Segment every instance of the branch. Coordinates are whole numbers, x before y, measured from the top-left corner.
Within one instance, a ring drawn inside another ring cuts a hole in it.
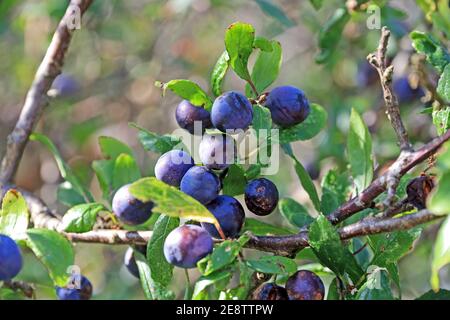
[[[411,151],[412,147],[409,141],[408,135],[400,115],[399,107],[397,98],[395,95],[391,85],[393,73],[393,66],[387,64],[386,53],[390,35],[390,31],[384,26],[381,31],[381,35],[377,51],[368,55],[367,59],[372,66],[377,70],[379,75],[386,107],[386,112],[391,123],[394,129],[400,144],[400,149],[403,151]]]
[[[410,229],[421,224],[446,217],[436,215],[425,209],[412,214],[408,214],[398,218],[392,219],[366,219],[344,227],[338,230],[342,240],[350,239],[351,238],[361,236],[377,234],[388,232],[404,230]]]
[[[433,214],[427,210],[423,210],[416,213],[407,215],[393,219],[366,219],[341,228],[338,231],[341,239],[345,240],[356,237],[408,229],[433,220],[444,218],[444,216],[438,216]],[[303,232],[296,235],[290,236],[263,236],[265,237],[252,236],[246,246],[250,248],[273,253],[277,255],[289,256],[293,257],[299,251],[309,246],[307,232]]]
[[[43,109],[49,103],[47,93],[56,77],[61,71],[66,53],[72,38],[73,30],[71,30],[66,22],[71,21],[74,16],[74,6],[79,6],[81,17],[94,0],[72,0],[57,28],[45,55],[37,71],[31,86],[28,92],[19,118],[13,130],[7,139],[6,151],[0,166],[0,185],[8,183],[13,179],[19,164],[30,135],[39,119]]]
[[[384,26],[381,31],[381,35],[377,51],[368,55],[367,59],[369,62],[378,72],[383,92],[383,95],[386,107],[386,112],[399,141],[401,153],[408,153],[413,150],[406,130],[401,117],[397,98],[394,93],[392,86],[393,66],[388,64],[386,57],[387,46],[388,46],[390,35],[390,31]],[[392,205],[394,201],[397,187],[400,180],[399,172],[392,171],[386,178],[388,190],[385,202],[385,206],[388,207]]]

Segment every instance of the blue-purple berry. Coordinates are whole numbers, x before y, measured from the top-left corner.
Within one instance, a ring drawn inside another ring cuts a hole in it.
[[[173,265],[183,268],[196,268],[197,262],[209,254],[213,251],[213,241],[209,233],[199,226],[187,224],[172,230],[166,238],[164,245],[164,254],[167,261]]]
[[[162,181],[172,186],[179,187],[181,180],[184,175],[190,168],[194,166],[194,161],[190,155],[186,152],[181,150],[171,150],[162,155],[158,160],[155,166],[155,175],[157,179]]]

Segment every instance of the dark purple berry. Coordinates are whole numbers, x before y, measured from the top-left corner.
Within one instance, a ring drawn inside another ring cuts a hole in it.
[[[12,279],[21,271],[23,262],[21,253],[19,248],[15,241],[8,236],[0,234],[0,281],[7,281]]]
[[[239,129],[246,130],[252,122],[253,118],[253,110],[250,102],[247,97],[240,93],[232,91],[223,94],[214,101],[211,112],[211,119],[214,126],[216,128],[223,132]]]
[[[256,289],[252,296],[252,300],[289,300],[286,289],[273,283],[265,283]]]
[[[218,195],[221,187],[220,181],[216,174],[215,174],[206,167],[194,166],[188,170],[182,179],[180,186],[180,190],[197,200],[202,204],[206,204],[210,202],[215,199]]]
[[[140,278],[139,271],[136,261],[133,247],[129,247],[126,252],[124,256],[124,264],[129,272],[134,276],[137,278]],[[136,251],[137,250],[145,256],[146,254],[146,246],[140,246],[142,245],[134,247]]]
[[[310,271],[304,270],[298,271],[289,278],[286,283],[286,289],[290,300],[323,300],[325,293],[325,288],[323,283],[321,279],[314,273]]]
[[[424,95],[424,91],[419,87],[415,89],[412,88],[407,77],[402,77],[393,81],[393,88],[394,92],[397,97],[398,101],[400,104],[407,103],[411,102],[420,98]]]
[[[205,166],[210,169],[221,170],[225,169],[235,162],[236,157],[237,153],[235,141],[231,136],[225,135],[211,135],[205,134],[199,146],[199,155],[200,159]]]
[[[206,128],[211,128],[212,126],[210,112],[201,107],[194,106],[188,100],[184,100],[177,106],[176,113],[176,120],[179,126],[192,134],[196,134],[200,135],[203,134]],[[194,130],[197,126],[197,132]]]
[[[293,86],[282,86],[272,89],[269,94],[264,105],[270,109],[273,122],[283,127],[289,127],[303,122],[308,116],[310,112],[310,105],[303,91]]]
[[[227,238],[236,238],[239,234],[241,230],[244,223],[245,217],[245,213],[243,208],[241,204],[234,198],[230,196],[225,195],[221,195],[207,205],[207,209],[213,214],[218,221],[220,225],[223,232]],[[201,223],[204,228],[215,238],[220,238],[220,235],[216,228],[213,224],[207,223]]]
[[[131,194],[129,190],[130,184],[121,187],[115,194],[113,198],[112,204],[112,208],[115,215],[124,223],[130,225],[138,225],[143,223],[147,221],[150,217],[152,213],[152,208],[154,207],[154,203],[150,201],[145,203],[137,199]]]
[[[164,246],[164,254],[167,261],[172,264],[181,268],[192,268],[196,267],[197,262],[209,254],[213,251],[213,241],[209,233],[200,226],[192,225],[183,225],[170,232],[165,241]]]
[[[179,187],[181,180],[184,175],[190,168],[194,166],[194,161],[190,155],[186,152],[181,150],[171,150],[160,157],[157,162],[155,166],[155,174],[156,178],[172,186]]]
[[[279,194],[277,188],[274,183],[269,180],[265,178],[259,178],[251,181],[247,184],[245,191],[245,202],[249,210],[255,214],[260,216],[264,216],[270,214],[276,207],[278,203],[279,198]]]
[[[93,288],[91,282],[87,278],[82,275],[77,274],[71,277],[69,284],[65,288],[56,287],[56,293],[59,300],[88,300],[92,297]]]
[[[71,75],[65,74],[59,74],[55,79],[52,84],[51,91],[53,91],[52,95],[57,96],[66,97],[74,95],[76,92],[80,90],[80,86],[78,82]]]

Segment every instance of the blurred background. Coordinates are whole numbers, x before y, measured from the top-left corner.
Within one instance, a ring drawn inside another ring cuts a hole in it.
[[[56,79],[52,93],[53,97],[36,130],[49,136],[75,171],[100,200],[101,192],[90,165],[92,161],[101,158],[97,140],[102,135],[113,136],[133,147],[144,175],[152,175],[157,155],[145,152],[139,144],[136,130],[127,124],[132,122],[157,133],[168,133],[177,128],[174,113],[179,98],[169,92],[164,98],[153,82],[182,78],[193,80],[209,91],[209,77],[214,64],[224,49],[223,36],[228,25],[235,21],[243,21],[253,24],[258,35],[279,40],[283,49],[283,62],[278,80],[272,85],[294,85],[305,91],[309,100],[323,106],[329,113],[328,127],[311,141],[294,143],[295,151],[317,184],[329,169],[335,167],[342,171],[346,170],[345,146],[349,115],[352,107],[361,112],[372,133],[376,164],[386,164],[398,154],[394,133],[385,117],[377,75],[365,61],[365,57],[376,48],[380,31],[366,28],[367,13],[355,14],[346,26],[336,52],[327,64],[316,64],[318,30],[344,1],[325,1],[322,8],[316,11],[309,1],[279,0],[268,1],[208,0],[168,0],[100,1],[96,0],[83,19],[82,28],[76,32],[69,50],[62,75]],[[0,154],[4,153],[5,139],[17,120],[24,98],[57,24],[67,5],[67,0],[1,0],[0,5]],[[382,10],[382,25],[388,25],[394,33],[388,53],[394,54],[396,89],[401,101],[401,109],[413,142],[418,145],[436,135],[429,115],[420,113],[427,105],[425,92],[414,83],[414,67],[411,63],[412,50],[408,35],[411,30],[427,28],[423,13],[414,1],[389,1],[390,10]],[[122,262],[126,247],[77,244],[76,263],[94,284],[94,299],[142,299],[143,295],[138,281],[125,270]],[[16,178],[17,184],[38,194],[50,207],[63,213],[67,208],[58,203],[56,190],[62,181],[53,157],[41,144],[29,142]],[[400,273],[404,298],[413,298],[429,290],[431,248],[436,228],[428,228],[416,245],[415,251],[401,260]],[[279,188],[281,196],[290,196],[305,205],[310,206],[288,159],[283,158],[279,173],[272,178]],[[44,269],[31,254],[27,254],[24,270],[19,278],[36,284],[39,298],[54,298],[54,291]],[[224,86],[225,90],[244,90],[244,83],[229,71]],[[449,268],[443,269],[442,287],[450,288]],[[280,224],[281,216],[276,212],[265,220]],[[183,275],[178,273],[172,283],[179,284]],[[430,81],[436,81],[430,69]]]

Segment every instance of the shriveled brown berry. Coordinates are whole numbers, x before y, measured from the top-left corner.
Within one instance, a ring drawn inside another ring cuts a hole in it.
[[[412,179],[408,184],[406,188],[408,202],[413,205],[420,210],[426,208],[426,201],[429,194],[434,186],[434,182],[430,176],[422,175],[422,176]]]

